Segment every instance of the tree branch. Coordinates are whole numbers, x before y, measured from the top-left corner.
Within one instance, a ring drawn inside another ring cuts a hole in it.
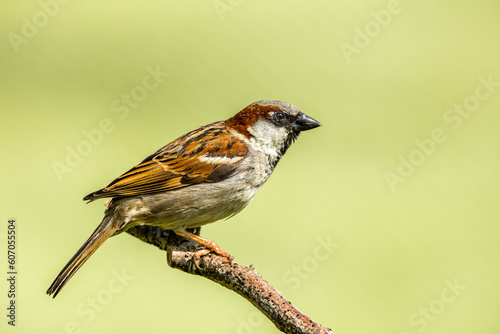
[[[179,269],[190,274],[197,275],[207,278],[237,293],[247,299],[274,323],[278,329],[285,333],[296,334],[333,334],[330,329],[318,324],[302,313],[288,301],[270,284],[257,273],[252,266],[250,268],[240,265],[235,262],[230,262],[225,258],[212,253],[201,257],[196,266],[193,257],[194,252],[203,247],[194,241],[178,236],[170,230],[166,230],[155,226],[138,226],[129,229],[127,232],[143,241],[156,246],[167,252],[167,263],[173,268]]]

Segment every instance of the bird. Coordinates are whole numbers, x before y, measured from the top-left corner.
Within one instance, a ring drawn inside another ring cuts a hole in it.
[[[194,254],[198,257],[213,252],[232,261],[233,257],[214,242],[199,235],[201,226],[234,216],[249,204],[256,193],[271,175],[280,159],[302,131],[313,129],[322,126],[319,122],[304,113],[296,106],[277,100],[260,100],[249,105],[227,120],[212,123],[193,130],[166,145],[147,157],[141,162],[114,180],[107,186],[84,197],[83,200],[90,202],[103,198],[110,198],[101,223],[61,271],[47,290],[47,294],[55,297],[92,254],[110,237],[121,233],[132,227],[140,225],[150,225],[172,230],[176,234],[198,242],[205,247]]]

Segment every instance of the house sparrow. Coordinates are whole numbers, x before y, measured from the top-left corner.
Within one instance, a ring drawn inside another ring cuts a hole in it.
[[[228,254],[215,243],[187,230],[233,216],[245,207],[269,177],[280,159],[301,131],[309,130],[321,126],[319,122],[301,112],[297,107],[277,100],[264,100],[253,103],[229,119],[200,127],[171,142],[113,181],[106,187],[83,197],[90,202],[102,198],[110,198],[102,222],[62,270],[46,292],[55,297],[68,281],[107,238],[138,225],[153,225],[172,230],[178,235],[192,239],[207,247],[194,254],[196,258],[212,251],[231,260],[232,256]]]

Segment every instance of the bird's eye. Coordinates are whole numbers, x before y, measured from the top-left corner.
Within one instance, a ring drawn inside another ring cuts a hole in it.
[[[285,114],[283,112],[279,111],[277,112],[275,112],[274,115],[275,119],[279,121],[283,121],[285,118]]]

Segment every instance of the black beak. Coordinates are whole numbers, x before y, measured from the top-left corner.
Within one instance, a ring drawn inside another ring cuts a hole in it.
[[[295,120],[294,128],[298,131],[304,131],[312,129],[321,126],[321,123],[320,123],[311,117],[301,112],[300,111],[299,118]]]

